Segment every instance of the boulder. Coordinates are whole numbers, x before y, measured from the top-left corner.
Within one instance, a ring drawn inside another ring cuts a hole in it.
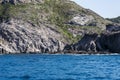
[[[83,15],[80,14],[75,16],[69,21],[69,24],[74,25],[78,25],[83,26],[87,24],[91,21],[95,19],[93,17],[88,15],[85,15],[81,14]]]

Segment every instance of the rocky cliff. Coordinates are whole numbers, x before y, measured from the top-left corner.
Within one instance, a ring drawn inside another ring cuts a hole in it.
[[[67,45],[64,49],[65,52],[74,52],[81,53],[81,51],[84,51],[92,53],[100,53],[98,52],[104,53],[102,52],[111,53],[120,53],[120,44],[119,46],[120,40],[120,32],[113,32],[111,33],[103,33],[99,35],[95,33],[90,34],[86,34],[81,40],[76,43],[71,45]]]
[[[99,40],[100,48],[98,45],[98,51],[106,51],[116,53],[120,53],[120,44],[119,46],[120,40],[120,32],[116,32],[112,33],[109,33],[101,34],[101,38],[100,36]]]
[[[1,38],[2,42],[1,42],[2,44],[0,45],[5,52],[10,53],[32,52],[45,52],[43,53],[51,52],[55,52],[63,50],[65,44],[64,43],[62,40],[63,38],[58,31],[57,31],[53,28],[50,27],[54,25],[49,25],[45,24],[47,25],[42,24],[39,26],[34,25],[28,22],[24,23],[23,21],[13,19],[8,22],[5,22],[1,23],[0,30]]]
[[[120,24],[120,16],[119,16],[115,18],[107,18],[107,20],[109,20],[115,23],[116,23]]]
[[[112,22],[106,20],[94,12],[88,9],[86,9],[69,0],[0,0],[0,53],[27,53],[31,52],[48,53],[61,52],[67,44],[73,44],[78,47],[74,49],[80,50],[79,49],[96,51],[96,45],[95,43],[97,34],[96,36],[95,34],[93,38],[88,37],[90,36],[89,34],[86,38],[86,33],[96,32],[98,34],[102,33],[106,29],[106,25],[107,25]],[[79,45],[73,43],[77,42],[81,44]],[[83,39],[79,42],[78,42],[81,38]],[[87,39],[91,38],[90,39],[90,40]],[[83,42],[84,44],[81,43]]]

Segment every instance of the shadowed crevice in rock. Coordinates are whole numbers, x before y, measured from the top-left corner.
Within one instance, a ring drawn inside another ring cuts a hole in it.
[[[71,45],[67,45],[64,49],[64,51],[69,52],[77,52],[81,51],[94,52],[109,52],[113,53],[111,52],[116,53],[120,53],[120,44],[119,46],[120,40],[120,32],[116,32],[112,33],[103,33],[99,35],[95,33],[93,34],[85,34],[85,35],[80,41],[76,43]]]
[[[91,10],[83,8],[70,0],[0,0],[0,53],[48,53],[52,53],[69,51],[86,51],[88,52],[93,51],[91,52],[104,51],[119,52],[119,47],[117,50],[113,49],[111,49],[110,45],[111,41],[109,41],[109,37],[106,36],[106,34],[101,35],[97,35],[100,34],[106,29],[106,25],[109,23],[113,24],[112,23],[112,22],[107,21],[103,18]],[[114,28],[108,27],[112,29],[110,29],[106,30],[110,33],[114,31]],[[120,40],[114,37],[110,40],[116,39],[116,41]],[[109,43],[104,43],[105,39]],[[119,27],[118,29],[115,31],[119,31]],[[112,44],[113,47],[116,43],[115,42],[114,45]]]

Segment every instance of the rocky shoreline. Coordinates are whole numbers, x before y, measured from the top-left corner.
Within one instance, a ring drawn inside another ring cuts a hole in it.
[[[88,53],[120,53],[120,44],[119,46],[120,40],[120,32],[111,32],[109,33],[103,33],[99,35],[95,33],[91,34],[85,34],[85,35],[81,40],[76,43],[71,45],[67,45],[64,50],[70,52],[68,51],[72,52],[70,51],[75,51],[79,53],[80,50],[80,54],[81,53],[84,53],[82,52],[81,51],[84,51]]]
[[[67,52],[52,52],[46,53],[36,52],[22,53],[0,53],[0,55],[9,54],[52,54],[50,55],[55,54],[64,54],[62,55],[69,54],[73,54],[86,55],[120,55],[120,53],[118,53],[106,52],[102,51],[104,52],[94,52],[90,51],[92,52],[82,51],[77,52],[75,51],[71,51]]]
[[[100,35],[95,33],[89,34],[85,34],[83,38],[81,40],[74,44],[68,45],[70,44],[66,45],[65,46],[63,49],[55,51],[56,50],[52,51],[46,51],[45,53],[45,51],[41,49],[41,51],[37,51],[29,52],[31,51],[24,52],[13,52],[15,53],[32,53],[30,54],[37,53],[42,53],[57,54],[57,53],[64,54],[68,54],[66,53],[75,54],[107,54],[120,53],[120,44],[119,46],[120,40],[120,32],[114,32],[110,33],[104,33],[100,34]],[[1,48],[0,49],[0,53],[2,54],[3,53],[8,53],[6,54],[14,53],[12,52],[8,52]]]
[[[120,40],[120,25],[116,24],[105,19],[100,16],[91,10],[83,8],[70,0],[1,0],[0,3],[0,54],[9,54],[30,53],[44,53],[55,54],[59,53],[64,54],[68,53],[73,54],[103,54],[120,53],[120,44],[119,46]]]

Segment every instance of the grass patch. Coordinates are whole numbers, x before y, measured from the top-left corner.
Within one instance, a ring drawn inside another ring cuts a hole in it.
[[[71,2],[63,0],[44,0],[44,3],[35,4],[29,3],[31,4],[20,4],[14,5],[9,3],[5,4],[0,4],[0,22],[13,18],[31,22],[31,23],[39,25],[39,23],[42,23],[51,24],[55,25],[59,32],[65,37],[68,42],[73,43],[78,41],[82,36],[77,35],[76,37],[72,36],[74,35],[68,31],[68,28],[74,28],[78,29],[76,28],[83,30],[92,31],[96,32],[95,31],[98,33],[101,33],[101,29],[95,26],[96,27],[92,26],[74,26],[66,25],[66,21],[67,23],[69,19],[70,20],[73,16],[73,14],[81,13],[83,14],[87,14],[88,12],[84,9],[81,7],[80,7],[73,2]]]

